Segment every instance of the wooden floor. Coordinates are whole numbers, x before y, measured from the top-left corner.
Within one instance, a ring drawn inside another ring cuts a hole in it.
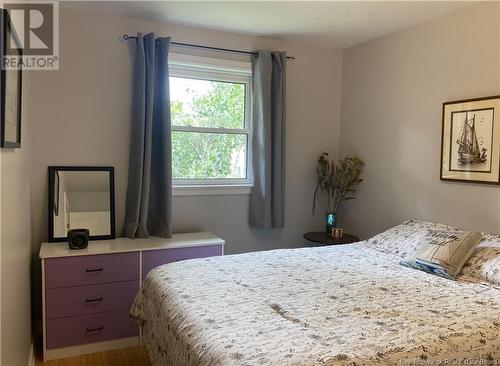
[[[131,347],[96,353],[63,359],[53,360],[45,362],[45,363],[40,360],[37,360],[35,366],[114,366],[151,366],[145,348],[140,346]]]

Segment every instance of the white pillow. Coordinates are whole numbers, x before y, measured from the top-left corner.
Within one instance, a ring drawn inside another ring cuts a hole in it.
[[[382,252],[395,255],[401,258],[405,258],[410,253],[414,252],[421,242],[421,239],[431,230],[459,230],[455,227],[443,224],[410,219],[371,238],[366,241],[367,245],[368,246]]]
[[[500,236],[484,235],[478,246],[476,247],[471,256],[464,266],[460,274],[459,278],[473,282],[478,282],[500,288]]]

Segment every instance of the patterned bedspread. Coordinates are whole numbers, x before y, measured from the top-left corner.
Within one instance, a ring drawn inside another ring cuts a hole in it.
[[[341,246],[279,250],[193,260],[168,264],[153,270],[146,279],[130,313],[143,325],[143,338],[154,366],[221,365],[433,365],[442,364],[479,365],[500,363],[500,298],[500,290],[477,284],[452,281],[400,266],[398,262],[400,258],[371,249],[364,243]]]

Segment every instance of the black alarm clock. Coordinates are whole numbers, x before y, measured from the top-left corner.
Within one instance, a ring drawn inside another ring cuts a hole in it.
[[[67,235],[68,241],[68,245],[70,249],[83,249],[87,248],[89,239],[89,230],[87,229],[73,229],[68,231]]]

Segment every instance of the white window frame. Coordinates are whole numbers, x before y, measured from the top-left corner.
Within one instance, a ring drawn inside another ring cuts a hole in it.
[[[226,133],[243,134],[247,136],[246,162],[246,178],[242,179],[235,178],[192,180],[173,179],[174,195],[234,194],[249,194],[253,183],[253,179],[251,166],[252,150],[252,99],[251,80],[252,74],[251,63],[181,54],[169,54],[169,73],[171,77],[180,77],[236,83],[241,83],[245,85],[245,107],[244,128],[238,129],[194,127],[190,126],[172,126],[172,131],[207,133]]]

